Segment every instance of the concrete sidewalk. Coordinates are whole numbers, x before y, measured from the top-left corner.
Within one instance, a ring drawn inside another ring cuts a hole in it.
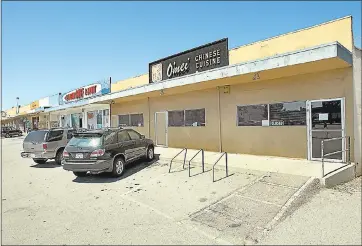
[[[317,161],[310,161],[302,159],[298,159],[267,156],[261,156],[242,154],[234,154],[228,153],[228,165],[229,169],[244,169],[255,170],[265,172],[272,172],[320,178],[322,177],[322,163]],[[160,147],[155,147],[155,153],[160,155],[160,159],[167,161],[169,161],[178,153],[182,150],[178,148]],[[206,166],[212,166],[216,160],[220,157],[221,153],[216,152],[204,151],[204,161]],[[326,174],[345,165],[342,163],[333,163],[329,162],[325,164],[325,174]],[[177,156],[174,161],[177,162],[173,165],[172,169],[179,167],[184,158],[184,152]],[[192,149],[188,149],[186,157],[186,166],[188,165],[188,161],[199,151]],[[192,161],[192,165],[201,165],[201,152]],[[225,157],[222,158],[218,163],[217,168],[225,169]]]

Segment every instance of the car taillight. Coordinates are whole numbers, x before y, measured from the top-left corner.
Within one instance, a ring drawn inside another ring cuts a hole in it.
[[[99,150],[94,150],[90,155],[90,157],[96,157],[103,156],[105,152],[105,150],[103,149],[97,149]]]
[[[67,151],[63,151],[63,157],[69,157],[69,153]]]
[[[47,149],[47,144],[43,143],[43,148],[45,152]]]

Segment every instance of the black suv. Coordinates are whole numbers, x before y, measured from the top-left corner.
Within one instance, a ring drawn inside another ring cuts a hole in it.
[[[117,177],[123,174],[126,164],[144,158],[151,161],[154,157],[154,144],[152,140],[144,138],[146,137],[131,129],[121,129],[123,128],[109,129],[92,130],[85,132],[77,132],[73,134],[73,138],[68,143],[63,152],[63,157],[62,164],[64,170],[71,171],[77,176],[86,176],[87,172],[89,171],[94,174],[105,172],[109,172]]]

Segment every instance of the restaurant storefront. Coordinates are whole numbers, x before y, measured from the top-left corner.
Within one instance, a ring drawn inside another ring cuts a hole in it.
[[[287,157],[314,160],[321,160],[321,140],[339,138],[326,144],[324,148],[325,153],[340,152],[327,157],[329,161],[341,162],[359,160],[361,151],[354,148],[355,138],[361,137],[361,133],[354,130],[354,112],[353,63],[352,58],[353,42],[350,16],[306,29],[229,50],[227,38],[149,63],[149,76],[141,76],[144,85],[136,87],[112,93],[107,99],[115,103],[111,105],[112,119],[112,126],[122,126],[132,128],[153,139],[158,146],[199,149],[224,152]],[[123,89],[127,83],[125,79],[122,83]],[[347,152],[350,143],[351,152]],[[329,35],[318,35],[326,32]]]

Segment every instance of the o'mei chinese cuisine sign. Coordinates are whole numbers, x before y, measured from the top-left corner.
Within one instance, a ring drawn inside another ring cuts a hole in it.
[[[101,91],[101,84],[93,84],[69,92],[63,96],[63,100],[66,102],[70,102],[79,100],[91,97],[95,95]]]
[[[153,83],[173,78],[180,77],[221,67],[228,66],[229,62],[228,40],[227,38],[208,44],[174,55],[153,62],[149,64],[149,83]]]

